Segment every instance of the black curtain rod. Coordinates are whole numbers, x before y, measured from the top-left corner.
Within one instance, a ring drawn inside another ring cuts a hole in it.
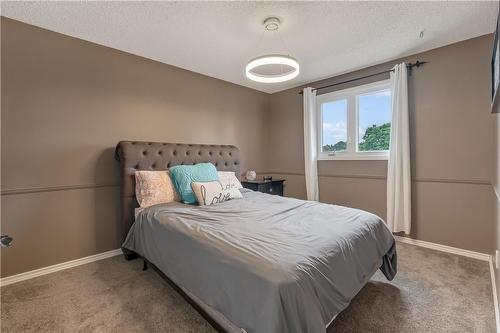
[[[389,73],[395,70],[391,69],[389,70],[383,71],[376,73],[356,78],[324,86],[316,88],[313,88],[313,91],[332,87],[364,79],[388,73]],[[411,71],[413,67],[419,67],[428,62],[426,61],[416,61],[415,63],[411,63],[407,64],[408,74],[411,75]],[[303,94],[303,91],[300,91],[299,94]]]

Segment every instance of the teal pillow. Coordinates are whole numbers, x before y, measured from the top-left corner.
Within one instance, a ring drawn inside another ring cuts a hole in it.
[[[191,183],[194,182],[203,182],[218,181],[219,178],[217,170],[213,164],[209,163],[201,163],[193,165],[182,165],[174,166],[169,169],[173,183],[182,201],[189,204],[198,202],[192,190]]]

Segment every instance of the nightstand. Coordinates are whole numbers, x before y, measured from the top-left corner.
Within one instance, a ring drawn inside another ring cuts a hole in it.
[[[275,180],[257,180],[253,181],[247,180],[241,182],[242,186],[245,188],[261,192],[270,194],[283,196],[283,187],[284,179],[279,179]]]

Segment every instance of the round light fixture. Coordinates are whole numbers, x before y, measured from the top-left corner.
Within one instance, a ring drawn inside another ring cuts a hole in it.
[[[264,83],[275,83],[288,81],[298,76],[300,71],[300,67],[298,61],[289,55],[275,54],[266,55],[260,56],[249,61],[245,69],[245,73],[247,78],[254,81]],[[268,17],[263,22],[264,28],[264,32],[279,33],[278,31],[281,21],[276,17]],[[280,39],[284,47],[285,45],[283,39]]]
[[[300,68],[298,62],[293,58],[289,56],[281,55],[266,55],[254,59],[249,62],[246,67],[246,76],[250,79],[257,82],[266,83],[275,83],[287,81],[292,79],[298,76]],[[257,69],[264,66],[276,66],[277,64],[281,69],[286,68],[291,68],[291,70],[283,71],[277,73],[271,74],[259,73],[253,70]]]

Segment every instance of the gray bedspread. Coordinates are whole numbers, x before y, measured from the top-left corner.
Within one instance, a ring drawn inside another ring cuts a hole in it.
[[[325,328],[337,314],[343,310],[379,267],[390,280],[396,273],[396,261],[395,240],[382,219],[372,214],[356,209],[264,194],[242,189],[243,199],[231,200],[218,205],[201,207],[175,203],[152,206],[139,213],[123,246],[143,256],[153,263],[178,285],[190,291],[205,303],[221,312],[228,320],[248,332],[325,332]]]

